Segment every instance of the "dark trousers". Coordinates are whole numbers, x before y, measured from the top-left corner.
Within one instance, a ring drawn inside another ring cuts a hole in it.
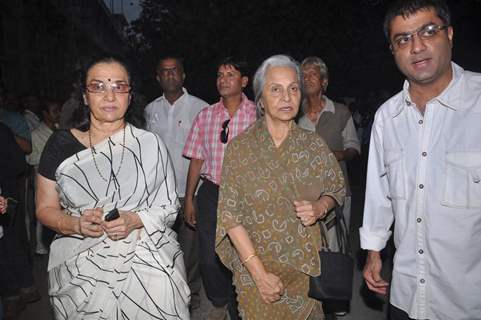
[[[178,215],[176,222],[173,228],[178,234],[178,241],[184,254],[184,262],[186,269],[188,285],[191,291],[191,297],[190,306],[194,309],[200,306],[200,301],[201,279],[199,263],[199,243],[197,230],[189,226],[185,222],[182,210]],[[184,208],[184,198],[179,198],[182,208]]]
[[[391,304],[389,306],[390,311],[389,312],[389,319],[392,320],[415,320],[409,317],[407,313]]]
[[[4,236],[0,240],[0,295],[4,297],[14,296],[19,294],[19,289],[31,287],[34,284],[32,272],[32,263],[26,234],[25,221],[25,216],[23,206],[14,204],[9,201],[8,212],[9,216],[13,219],[8,227],[4,227]]]
[[[237,304],[235,292],[232,282],[232,274],[221,262],[215,251],[215,243],[217,216],[218,186],[206,179],[199,189],[197,197],[198,208],[197,229],[199,234],[200,254],[200,268],[205,291],[208,298],[214,306],[219,307],[227,304],[231,320],[238,319]]]

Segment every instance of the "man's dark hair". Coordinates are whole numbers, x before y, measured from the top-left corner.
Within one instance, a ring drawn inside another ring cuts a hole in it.
[[[444,0],[397,0],[389,7],[386,13],[384,20],[384,32],[386,37],[390,42],[390,25],[393,19],[398,16],[403,16],[401,17],[406,18],[412,15],[421,10],[425,10],[434,9],[437,15],[442,21],[444,25],[451,25],[449,8]]]
[[[180,56],[172,55],[166,55],[160,57],[157,63],[156,71],[157,73],[160,71],[160,67],[161,63],[162,62],[168,59],[171,59],[176,60],[177,63],[180,67],[182,72],[186,71],[184,69],[183,57],[182,59]]]
[[[249,70],[248,69],[248,65],[246,61],[238,60],[235,58],[231,56],[221,59],[220,61],[217,65],[217,70],[222,66],[229,66],[229,65],[233,67],[238,71],[240,72],[241,76],[242,77],[246,76],[246,77],[250,76],[248,74]]]

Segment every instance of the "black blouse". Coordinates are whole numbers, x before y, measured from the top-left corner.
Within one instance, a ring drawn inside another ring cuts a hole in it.
[[[63,161],[76,153],[86,149],[86,147],[78,141],[76,137],[72,134],[70,130],[58,130],[53,133],[48,140],[42,153],[38,169],[38,173],[46,178],[56,181],[55,174],[58,167]]]

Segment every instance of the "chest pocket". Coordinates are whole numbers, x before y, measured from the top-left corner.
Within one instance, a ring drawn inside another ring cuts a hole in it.
[[[468,152],[448,152],[446,155],[446,164],[445,168],[446,172],[444,182],[442,203],[441,204],[445,206],[470,209],[471,208],[481,208],[481,151],[472,151]]]
[[[384,161],[389,187],[389,193],[388,197],[393,200],[404,200],[406,197],[406,187],[405,172],[403,156],[403,149],[389,149],[384,151]]]
[[[189,123],[188,119],[176,119],[175,124],[176,128],[175,132],[175,136],[174,138],[176,142],[182,145],[184,145],[191,128],[191,124]]]

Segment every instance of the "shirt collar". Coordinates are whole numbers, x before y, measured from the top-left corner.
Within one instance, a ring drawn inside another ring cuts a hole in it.
[[[458,65],[451,61],[451,65],[453,72],[453,77],[449,84],[438,96],[434,97],[431,101],[436,101],[443,106],[455,110],[459,110],[463,108],[461,101],[461,94],[463,86],[464,80],[464,69]],[[401,113],[404,107],[413,107],[414,105],[411,99],[409,92],[409,82],[405,79],[403,86],[401,97],[403,103],[399,104],[397,108],[392,116],[394,117]]]
[[[325,105],[323,109],[322,108],[321,113],[324,112],[328,112],[335,113],[335,107],[333,101],[330,99],[325,95],[324,95],[320,98],[323,99],[325,101]],[[307,99],[304,99],[302,103],[302,110],[305,114],[307,110]],[[321,94],[322,96],[322,93]]]
[[[213,110],[217,113],[228,113],[227,109],[224,104],[222,98],[220,98],[219,102],[214,106],[215,109]],[[241,95],[241,101],[239,107],[236,112],[243,110],[246,106],[248,101],[249,101],[247,97],[243,92]]]
[[[188,92],[186,88],[182,87],[183,94],[175,101],[173,105],[175,105],[177,103],[182,101],[187,95],[188,97]],[[162,100],[163,100],[170,105],[170,103],[166,98],[164,93],[160,98]]]
[[[326,96],[324,96],[325,101],[325,105],[323,110],[324,112],[328,112],[335,113],[335,109],[333,101]]]

